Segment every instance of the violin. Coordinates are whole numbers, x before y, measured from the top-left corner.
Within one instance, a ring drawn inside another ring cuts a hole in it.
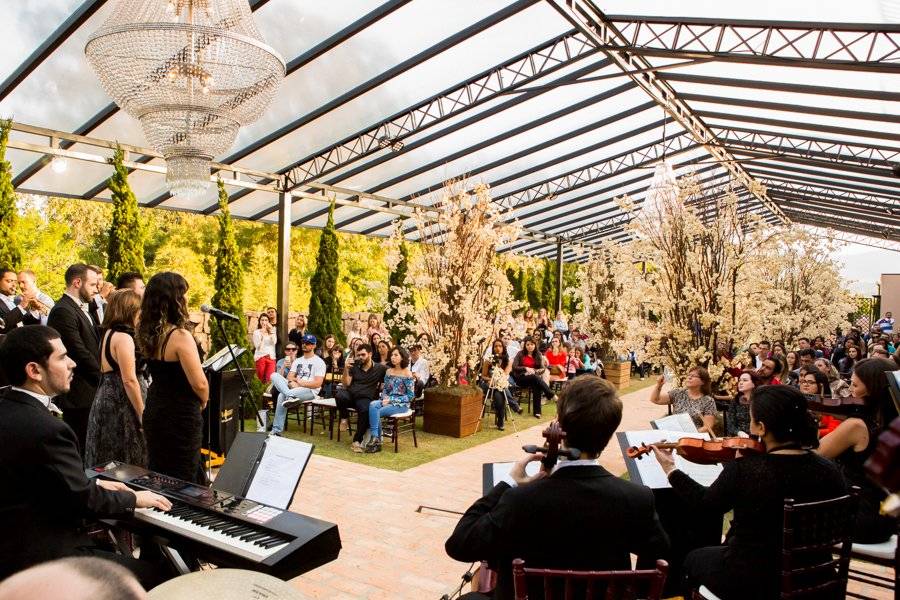
[[[808,409],[813,412],[841,416],[858,416],[864,410],[865,404],[864,399],[854,397],[840,398],[815,395],[805,395]]]
[[[731,437],[708,440],[686,437],[672,443],[667,442],[652,444],[659,448],[673,449],[681,456],[687,460],[696,464],[707,465],[730,461],[736,459],[737,452],[748,454],[765,453],[765,445],[761,442],[751,438]],[[639,459],[652,451],[650,446],[644,444],[640,447],[634,446],[628,449],[626,453],[629,458]]]
[[[562,429],[558,421],[553,420],[549,425],[541,434],[547,441],[543,447],[539,447],[535,445],[526,445],[522,446],[524,451],[531,454],[541,452],[544,456],[541,461],[544,469],[549,473],[556,464],[559,457],[562,456],[570,460],[576,460],[580,458],[581,452],[575,448],[561,448],[561,442],[566,438],[566,434]]]

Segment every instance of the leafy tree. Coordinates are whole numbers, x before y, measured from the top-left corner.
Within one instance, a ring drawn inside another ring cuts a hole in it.
[[[106,279],[115,282],[120,275],[126,272],[145,273],[144,248],[144,232],[139,215],[137,200],[128,183],[128,173],[123,163],[124,153],[118,145],[113,156],[114,173],[109,180],[109,187],[112,193],[113,212],[109,232],[107,252],[107,270]]]
[[[247,325],[243,317],[243,271],[236,240],[234,223],[231,218],[228,202],[228,196],[221,178],[218,182],[218,202],[220,212],[218,216],[219,230],[218,250],[216,256],[214,294],[210,302],[216,307],[241,317],[240,322],[227,321],[222,324],[231,342],[243,346],[247,346]],[[211,351],[215,351],[226,345],[217,325],[210,328],[211,336]],[[241,360],[243,366],[245,361]]]
[[[333,221],[334,205],[333,201],[329,209],[327,223],[320,236],[317,267],[310,281],[310,288],[311,294],[309,306],[308,328],[314,334],[321,338],[330,333],[336,335],[340,343],[344,343],[344,333],[342,329],[342,314],[340,300],[337,294],[337,288],[339,267],[338,258],[339,245]]]
[[[409,250],[404,240],[399,243],[399,261],[394,271],[390,273],[388,284],[387,306],[384,316],[385,320],[390,326],[391,339],[406,346],[407,339],[415,339],[414,315],[410,313],[399,314],[397,303],[398,298],[402,296],[412,297],[412,291],[407,281],[407,276],[409,257]]]
[[[556,304],[556,275],[554,266],[557,261],[543,260],[544,266],[542,285],[541,288],[541,297],[542,307],[546,308],[551,315],[555,314]]]
[[[18,217],[15,192],[12,183],[12,166],[5,158],[9,133],[11,126],[11,120],[0,120],[0,265],[9,268],[18,270],[22,265],[22,250],[19,241],[17,225]]]
[[[527,299],[529,306],[533,309],[539,309],[542,305],[542,292],[543,272],[539,271],[529,274],[527,281]]]

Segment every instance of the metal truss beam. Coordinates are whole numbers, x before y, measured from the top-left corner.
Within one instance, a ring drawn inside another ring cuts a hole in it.
[[[900,24],[807,23],[786,21],[729,20],[704,18],[617,16],[606,17],[621,33],[621,39],[610,40],[605,46],[612,51],[622,51],[650,56],[687,59],[710,58],[717,60],[786,66],[862,70],[896,74],[900,57]]]
[[[804,196],[789,194],[777,193],[773,192],[773,197],[777,199],[782,206],[787,207],[805,209],[814,209],[824,214],[839,217],[860,218],[872,223],[891,228],[896,228],[900,233],[900,216],[896,216],[875,210],[854,207],[850,208],[840,206],[836,203]]]
[[[860,129],[807,122],[802,118],[794,121],[715,111],[698,110],[697,115],[702,118],[726,121],[729,125],[735,122],[740,122],[787,128],[792,131],[801,130],[852,136],[875,139],[881,139],[896,142],[896,135],[890,132],[884,132],[871,129]]]
[[[736,98],[693,93],[682,93],[681,97],[686,101],[763,110],[797,113],[804,115],[816,115],[853,120],[881,122],[900,123],[900,115],[896,115],[885,113],[868,112],[813,106],[767,101]]]
[[[892,215],[900,215],[900,199],[894,200],[888,198],[876,196],[860,192],[847,191],[831,187],[805,184],[784,180],[769,180],[763,177],[763,182],[773,192],[824,199],[835,200],[833,204],[853,208],[870,209],[875,208]]]
[[[653,72],[646,72],[639,75],[629,74],[629,78],[633,80],[702,144],[714,159],[720,162],[733,176],[736,182],[745,187],[786,224],[790,222],[774,202],[767,197],[764,190],[740,164],[734,161],[734,157],[718,144],[714,134],[686,103],[682,100],[671,86]],[[625,73],[638,69],[647,69],[653,66],[643,56],[615,50],[630,43],[613,22],[590,0],[546,0],[577,28],[589,36]]]
[[[438,94],[402,111],[319,152],[301,159],[284,170],[287,184],[293,188],[331,173],[344,166],[381,150],[390,150],[390,146],[445,120],[497,97],[504,92],[518,88],[598,52],[581,34],[573,30],[557,37]]]
[[[850,162],[840,162],[844,157],[831,157],[835,160],[797,156],[787,152],[782,152],[776,149],[766,150],[748,150],[728,144],[729,150],[738,155],[750,166],[750,159],[757,159],[756,163],[760,165],[768,165],[776,168],[783,164],[800,165],[840,171],[840,176],[844,177],[846,173],[856,173],[873,177],[881,177],[885,178],[892,177],[891,171],[887,169],[859,166]],[[768,163],[763,161],[773,161]]]
[[[900,242],[881,239],[842,231],[813,225],[803,225],[806,229],[810,230],[813,234],[839,242],[856,244],[889,250],[900,253]],[[805,221],[798,221],[799,224]]]
[[[900,102],[900,93],[880,90],[841,88],[843,87],[809,85],[783,82],[709,76],[684,73],[666,72],[660,76],[667,81],[696,84],[782,92],[862,99],[879,100],[889,102]]]
[[[738,147],[754,150],[759,149],[772,151],[778,154],[786,154],[815,159],[821,159],[841,165],[850,164],[866,167],[885,167],[890,168],[894,165],[900,163],[900,148],[881,146],[864,145],[856,143],[798,135],[793,135],[748,128],[711,126],[713,130],[723,143],[733,148]],[[884,176],[891,176],[889,171]]]
[[[818,223],[821,226],[838,228],[851,232],[889,240],[900,241],[900,232],[891,233],[893,230],[880,227],[869,226],[869,222],[862,218],[856,219],[852,218],[824,215],[820,212],[794,207],[786,207],[785,210],[793,215],[800,215],[808,222]]]
[[[860,177],[856,177],[848,174],[833,174],[810,169],[803,169],[790,165],[780,163],[775,165],[769,164],[756,164],[748,167],[754,174],[762,179],[771,178],[789,181],[793,180],[799,182],[836,187],[855,192],[860,191],[887,198],[900,199],[900,191],[896,194],[885,188],[862,184],[871,183],[888,186],[888,182],[883,183]]]
[[[484,140],[473,145],[436,159],[426,164],[392,178],[379,184],[367,191],[378,192],[452,161],[463,157],[545,124],[603,101],[633,89],[633,85],[629,82],[545,115],[537,119],[516,127],[511,130]],[[340,180],[374,165],[366,164],[356,168],[350,173],[343,174],[336,179]],[[300,224],[318,217],[322,214],[313,213],[298,220],[293,224]],[[598,67],[590,66],[578,72],[582,74]],[[475,115],[472,120],[480,120],[484,115]],[[443,135],[447,132],[436,132],[435,136]],[[509,102],[515,102],[520,99],[516,98]]]
[[[85,22],[99,9],[105,4],[106,0],[85,0],[82,4],[19,65],[0,85],[0,102],[6,97],[37,68]],[[10,18],[9,13],[6,18]]]

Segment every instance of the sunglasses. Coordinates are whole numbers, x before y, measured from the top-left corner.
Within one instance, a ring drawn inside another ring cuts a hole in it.
[[[297,347],[287,347],[286,346],[285,351],[296,351],[297,349]]]

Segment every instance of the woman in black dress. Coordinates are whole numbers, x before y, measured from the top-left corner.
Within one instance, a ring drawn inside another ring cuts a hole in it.
[[[208,400],[208,383],[202,369],[197,346],[188,328],[188,313],[186,303],[187,283],[181,275],[171,272],[155,274],[148,282],[143,299],[137,338],[139,349],[148,359],[152,382],[149,388],[144,418],[144,427],[147,443],[150,469],[184,480],[201,483],[206,479],[201,467],[202,419],[201,412]]]
[[[867,358],[854,363],[850,384],[853,396],[865,400],[857,415],[846,418],[832,431],[822,438],[818,451],[820,455],[836,460],[848,482],[861,488],[860,500],[853,542],[868,544],[886,542],[897,529],[890,518],[880,514],[880,504],[888,494],[866,476],[863,465],[876,448],[879,434],[898,415],[891,400],[885,372],[894,371],[896,366],[891,360],[879,358]]]
[[[697,549],[687,554],[684,564],[686,598],[691,596],[691,590],[704,585],[719,597],[731,600],[778,598],[784,501],[788,497],[800,503],[836,498],[847,493],[847,487],[839,470],[834,463],[808,450],[817,444],[817,425],[808,411],[805,397],[795,389],[783,384],[756,387],[751,394],[750,417],[750,433],[759,436],[766,445],[766,453],[746,456],[727,463],[718,478],[707,489],[676,468],[670,451],[652,448],[674,491],[691,506],[722,515],[733,509],[734,517],[723,545]]]
[[[144,379],[138,376],[139,372],[134,340],[134,329],[140,313],[141,297],[130,289],[113,291],[107,299],[103,325],[104,333],[101,343],[101,380],[90,411],[85,450],[85,465],[89,467],[115,460],[143,467],[147,467],[147,451],[142,426],[145,396],[147,391]]]

